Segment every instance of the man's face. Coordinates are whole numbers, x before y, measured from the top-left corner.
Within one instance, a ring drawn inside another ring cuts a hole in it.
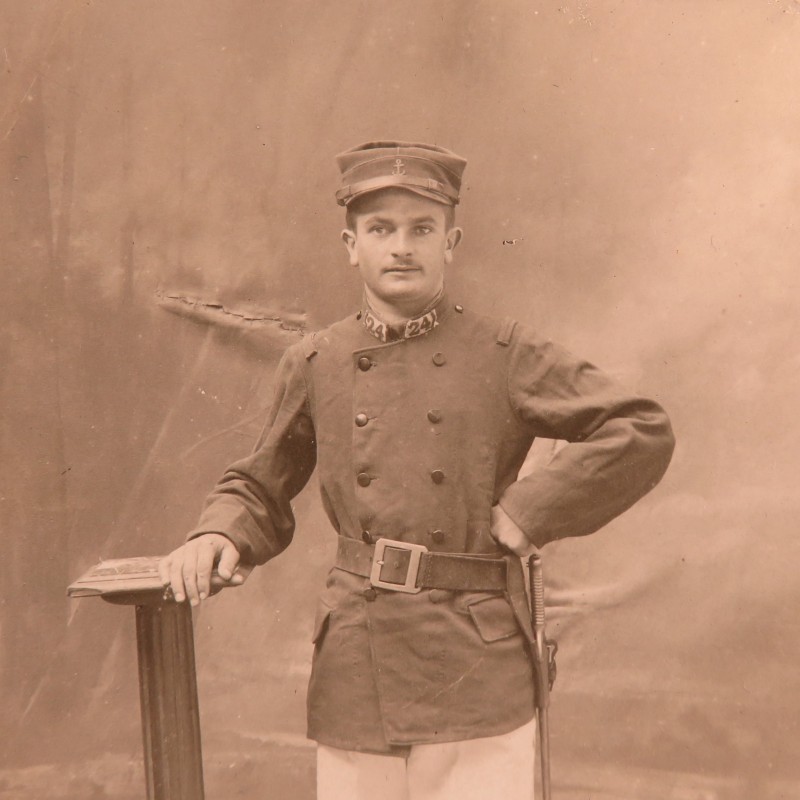
[[[354,231],[347,229],[342,232],[342,238],[347,248],[351,264],[359,269],[368,299],[379,313],[382,305],[402,316],[412,316],[423,309],[435,296],[443,285],[445,265],[451,262],[453,251],[461,236],[461,230],[457,228],[447,229],[445,205],[403,189],[385,189],[371,193],[360,200]]]

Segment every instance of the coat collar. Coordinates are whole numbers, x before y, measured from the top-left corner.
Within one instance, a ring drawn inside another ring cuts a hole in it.
[[[369,333],[383,343],[387,343],[424,335],[440,325],[447,307],[446,296],[443,289],[428,307],[419,315],[404,322],[390,325],[382,320],[372,309],[365,298],[363,302],[360,317],[362,324]]]

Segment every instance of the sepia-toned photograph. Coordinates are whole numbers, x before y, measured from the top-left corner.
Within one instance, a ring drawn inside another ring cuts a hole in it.
[[[800,530],[800,285],[800,2],[796,0],[443,0],[436,2],[217,0],[6,0],[0,13],[0,533],[0,800],[797,800],[800,796]]]

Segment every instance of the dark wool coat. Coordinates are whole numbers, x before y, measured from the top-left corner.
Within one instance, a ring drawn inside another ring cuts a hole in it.
[[[209,498],[198,526],[190,536],[219,531],[235,543],[245,561],[261,564],[281,552],[292,540],[294,520],[290,503],[318,466],[323,505],[338,535],[372,542],[380,537],[422,544],[434,552],[503,555],[490,533],[491,508],[498,502],[538,548],[555,539],[592,533],[629,507],[659,481],[671,457],[674,436],[661,406],[627,391],[602,372],[521,325],[487,319],[443,299],[418,335],[383,343],[365,328],[361,314],[350,317],[289,348],[279,366],[274,404],[253,454],[229,467]],[[533,717],[533,683],[527,649],[506,593],[427,590],[412,595],[370,587],[369,579],[333,568],[320,601],[314,632],[315,650],[308,699],[308,736],[322,743],[346,749],[399,753],[410,744],[483,737],[511,731]],[[549,463],[517,481],[518,470],[536,436],[569,441]]]

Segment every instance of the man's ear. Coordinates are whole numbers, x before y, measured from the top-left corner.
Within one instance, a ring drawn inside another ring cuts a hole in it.
[[[462,229],[458,227],[453,227],[448,231],[446,239],[446,247],[444,256],[445,258],[445,263],[451,263],[453,256],[453,251],[461,240],[463,233]]]
[[[351,229],[344,229],[341,233],[341,237],[348,252],[350,265],[356,267],[358,266],[358,259],[356,251],[356,235]]]

